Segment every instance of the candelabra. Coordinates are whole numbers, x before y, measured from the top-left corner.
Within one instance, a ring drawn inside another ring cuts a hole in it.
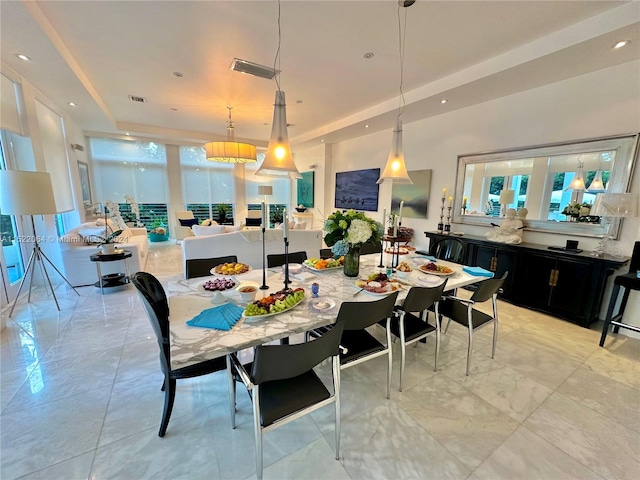
[[[448,211],[447,216],[447,222],[444,226],[444,232],[448,234],[449,234],[451,230],[451,225],[450,221],[451,217],[451,211],[452,207],[451,205],[447,207]]]
[[[440,221],[438,224],[437,229],[439,233],[442,233],[444,229],[444,225],[443,221],[444,215],[445,202],[445,198],[444,195],[441,199],[441,206]]]
[[[262,290],[266,290],[270,288],[266,283],[266,268],[265,261],[266,257],[265,244],[265,230],[266,228],[264,218],[264,213],[263,216],[263,220],[261,228],[262,232],[262,286],[259,288]]]
[[[284,288],[287,289],[290,283],[292,283],[289,277],[289,256],[288,258],[289,251],[288,253],[289,247],[289,242],[287,237],[284,238],[285,252],[284,275]]]

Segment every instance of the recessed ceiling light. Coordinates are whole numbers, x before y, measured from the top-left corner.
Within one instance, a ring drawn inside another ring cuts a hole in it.
[[[363,58],[368,59],[370,59],[374,57],[374,53],[370,52],[368,52],[363,55]]]
[[[269,124],[265,122],[265,123],[262,124],[265,126],[267,126]]]
[[[177,77],[182,78],[184,75],[180,72],[176,71],[172,73],[174,74],[173,75]]]
[[[169,109],[173,111],[178,111],[178,109],[174,107],[173,107]]]
[[[625,41],[620,41],[615,44],[613,48],[616,49],[622,48],[622,47],[626,46],[629,42],[629,40],[623,40]]]
[[[300,104],[304,102],[301,100],[296,100],[296,103]]]
[[[24,61],[29,61],[31,60],[30,57],[27,56],[23,54],[16,54],[16,56],[20,59]]]
[[[125,135],[128,136],[131,134],[129,132],[125,132]]]
[[[325,140],[323,139],[319,140],[322,142],[320,143],[324,143]]]
[[[365,128],[369,128],[369,125],[367,124],[363,127]]]
[[[69,102],[68,105],[74,107],[77,105],[73,102]]]
[[[442,104],[446,104],[448,101],[447,99],[443,99],[439,102]]]

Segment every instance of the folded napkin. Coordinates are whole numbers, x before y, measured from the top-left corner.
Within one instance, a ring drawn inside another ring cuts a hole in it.
[[[420,258],[422,258],[428,260],[432,262],[436,262],[438,260],[434,257],[429,255],[420,255],[419,259]]]
[[[473,276],[480,276],[492,278],[494,275],[494,273],[485,269],[481,267],[472,267],[464,266],[462,270],[466,273]]]
[[[295,279],[303,282],[311,279],[315,277],[316,275],[310,272],[302,272],[295,274],[291,274],[291,276]]]
[[[206,328],[211,328],[228,331],[234,326],[241,317],[244,310],[243,308],[231,303],[225,303],[224,305],[208,309],[203,311],[191,320],[187,321],[187,325],[196,326]]]

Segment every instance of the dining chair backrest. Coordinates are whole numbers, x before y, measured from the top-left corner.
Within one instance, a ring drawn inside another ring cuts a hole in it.
[[[272,254],[267,256],[267,264],[268,268],[277,267],[285,264],[285,254]],[[303,263],[307,258],[306,251],[301,251],[297,252],[293,252],[288,254],[288,259],[289,263]]]
[[[640,241],[635,242],[633,251],[629,266],[629,273],[636,273],[640,268]]]
[[[459,238],[448,238],[437,241],[431,253],[438,259],[449,261],[456,263],[464,263],[464,244]]]
[[[433,287],[411,287],[403,304],[403,310],[407,312],[422,312],[430,307],[440,300],[444,291],[448,279],[446,279],[441,285]]]
[[[377,253],[380,253],[382,250],[382,243],[380,242],[366,242],[362,244],[361,249],[360,251],[361,255]]]
[[[169,311],[167,298],[164,290],[158,279],[151,274],[146,272],[137,272],[131,276],[131,281],[138,291],[149,320],[156,336],[159,347],[161,352],[160,357],[161,369],[166,376],[170,370],[170,338]]]
[[[331,249],[329,248],[322,248],[324,249],[320,249],[319,254],[320,254],[320,258],[332,258],[334,255]]]
[[[504,283],[508,274],[508,271],[503,274],[502,278],[494,278],[483,281],[479,283],[477,288],[471,297],[471,300],[476,303],[480,303],[489,300],[494,294],[498,293],[500,289]]]
[[[376,301],[366,302],[346,302],[342,303],[338,316],[339,320],[344,318],[345,323],[344,330],[361,330],[388,318],[391,317],[396,300],[399,292],[396,291]]]
[[[261,345],[256,348],[251,373],[252,380],[255,384],[259,384],[270,381],[281,380],[296,377],[310,370],[327,358],[338,355],[340,341],[345,323],[339,316],[334,326],[320,337],[312,341],[293,345]]]
[[[186,260],[186,277],[187,279],[199,277],[210,276],[211,269],[221,264],[237,262],[237,255],[231,255],[229,256],[201,259],[190,259]]]

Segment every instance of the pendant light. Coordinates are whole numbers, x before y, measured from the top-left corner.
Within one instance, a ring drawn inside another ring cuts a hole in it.
[[[587,189],[588,193],[604,193],[606,190],[602,178],[602,169],[598,169],[591,183]]]
[[[578,159],[578,165],[575,176],[569,185],[565,189],[565,191],[571,190],[578,191],[585,191],[586,189],[583,172],[583,162]]]
[[[235,141],[234,126],[231,117],[231,111],[233,107],[227,106],[228,112],[227,141],[209,142],[205,144],[205,152],[207,160],[215,162],[234,163],[252,163],[257,161],[256,148],[254,145]]]
[[[407,12],[405,9],[404,22],[404,32],[402,31],[400,17],[400,7],[407,8],[415,3],[415,0],[398,0],[398,25],[399,41],[400,63],[400,96],[401,104],[397,115],[395,128],[393,133],[391,150],[384,170],[377,182],[379,184],[386,182],[390,183],[407,184],[413,184],[407,172],[403,152],[402,125],[401,117],[403,113],[405,102],[403,91],[404,48],[405,46]]]
[[[285,93],[280,89],[278,72],[275,77],[277,89],[275,96],[274,110],[272,128],[270,139],[265,157],[261,165],[254,175],[298,178],[302,177],[295,165],[289,141],[287,127]],[[278,46],[274,62],[274,71],[279,71],[281,36],[280,19],[281,21],[280,6],[280,0],[278,0]]]

